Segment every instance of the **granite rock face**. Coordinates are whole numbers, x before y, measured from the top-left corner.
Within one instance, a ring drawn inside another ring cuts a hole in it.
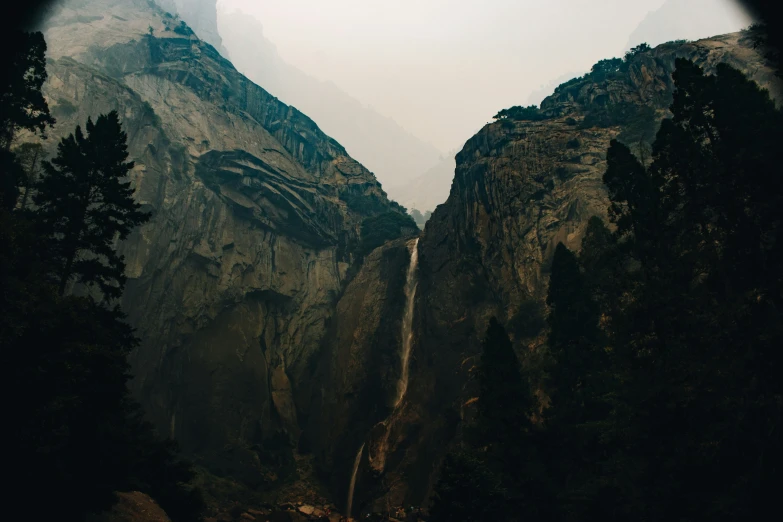
[[[606,217],[608,198],[602,178],[606,168],[606,152],[612,139],[617,138],[641,153],[653,137],[672,100],[674,58],[691,58],[711,73],[719,62],[728,62],[777,95],[781,92],[773,73],[744,34],[733,34],[696,42],[666,44],[634,58],[622,76],[606,79],[588,78],[570,82],[543,102],[544,121],[499,121],[488,125],[467,142],[457,157],[457,168],[448,201],[434,212],[421,238],[418,294],[410,387],[381,469],[359,474],[353,506],[374,510],[390,504],[420,505],[428,502],[440,463],[451,443],[458,439],[462,419],[472,414],[475,383],[471,377],[490,316],[497,316],[506,326],[518,350],[533,349],[542,342],[545,324],[545,299],[552,256],[559,241],[578,251],[588,220],[593,216]],[[365,428],[354,423],[334,438],[334,444],[349,444],[356,451],[364,441],[370,446],[377,437],[371,430],[356,435],[354,428]],[[369,366],[349,372],[345,389],[361,389]],[[352,294],[345,294],[340,306],[350,308],[358,303],[348,304]],[[342,481],[347,485],[350,472],[342,469]],[[372,469],[372,462],[364,462],[360,469]]]
[[[246,79],[210,45],[199,39],[189,28],[148,0],[72,0],[63,2],[45,29],[49,50],[49,80],[44,90],[58,123],[46,145],[52,153],[58,138],[98,114],[118,110],[129,140],[137,198],[154,218],[118,247],[126,257],[129,280],[122,304],[143,343],[132,356],[134,390],[161,433],[176,437],[183,447],[216,473],[231,474],[255,486],[286,474],[311,397],[310,379],[338,299],[357,260],[355,252],[361,221],[369,215],[394,209],[372,174],[351,158],[311,120]]]

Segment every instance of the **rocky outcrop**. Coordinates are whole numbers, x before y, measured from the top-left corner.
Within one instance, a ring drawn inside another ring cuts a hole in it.
[[[282,478],[294,468],[291,452],[299,440],[300,425],[307,424],[313,372],[338,301],[355,261],[360,223],[366,216],[394,209],[372,174],[348,156],[343,147],[323,133],[314,122],[246,79],[210,45],[199,39],[188,27],[147,0],[72,0],[63,2],[45,29],[50,56],[45,94],[58,121],[52,137],[62,136],[96,115],[117,109],[128,134],[137,198],[154,218],[119,247],[127,262],[128,283],[122,304],[143,343],[132,356],[135,392],[161,433],[173,436],[214,473],[234,475],[252,486]],[[57,140],[49,139],[50,153]]]
[[[382,470],[359,476],[353,505],[368,510],[380,510],[386,505],[427,503],[441,460],[459,432],[460,420],[471,413],[474,381],[470,378],[490,316],[496,316],[506,325],[518,350],[535,348],[543,334],[548,273],[555,247],[560,242],[577,251],[590,216],[606,217],[608,201],[602,178],[606,168],[606,152],[613,137],[623,140],[635,149],[651,140],[672,99],[672,75],[675,57],[690,57],[710,71],[720,62],[729,62],[775,93],[780,93],[773,74],[743,34],[734,34],[692,43],[667,44],[635,57],[621,75],[607,78],[587,77],[567,83],[541,104],[545,118],[539,122],[502,120],[488,125],[468,141],[457,157],[457,168],[448,201],[433,213],[420,242],[420,274],[410,386],[401,415],[405,420],[399,426]],[[356,452],[364,440],[372,444],[374,434],[357,434],[352,425],[342,429],[342,436]],[[347,375],[346,389],[362,389],[365,369],[359,368]],[[352,296],[345,294],[340,307],[358,306],[344,302]],[[352,460],[349,454],[341,457],[344,468]],[[348,473],[342,469],[343,480],[347,485]]]

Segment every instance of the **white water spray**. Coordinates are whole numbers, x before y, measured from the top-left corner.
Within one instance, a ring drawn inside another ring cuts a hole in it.
[[[351,514],[353,499],[357,476],[363,452],[365,445],[363,444],[360,448],[356,456],[355,460],[352,474],[349,486],[347,501],[347,511],[346,515],[350,520]]]
[[[415,298],[418,284],[418,280],[416,272],[418,263],[418,247],[419,239],[417,238],[408,243],[408,248],[410,252],[410,262],[408,270],[404,292],[406,297],[406,303],[402,322],[401,339],[402,344],[401,359],[401,375],[397,385],[397,394],[394,407],[396,410],[404,398],[407,391],[409,378],[409,365],[413,341],[413,322],[415,303]]]

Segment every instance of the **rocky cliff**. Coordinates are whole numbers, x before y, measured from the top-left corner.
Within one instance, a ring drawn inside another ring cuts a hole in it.
[[[355,252],[362,219],[366,216],[394,209],[372,174],[348,156],[343,147],[323,133],[314,122],[246,79],[210,45],[199,39],[188,26],[148,0],[72,0],[63,2],[50,19],[45,30],[49,48],[49,80],[44,90],[58,123],[52,133],[55,139],[101,113],[118,110],[129,139],[137,197],[154,218],[119,247],[127,262],[128,285],[122,304],[143,342],[131,358],[136,377],[132,386],[160,431],[175,438],[213,472],[232,475],[253,486],[276,481],[292,468],[291,450],[296,446],[309,405],[313,372],[338,299],[357,259]],[[47,141],[51,153],[57,139]]]
[[[638,55],[609,75],[589,75],[566,83],[542,103],[542,113],[533,121],[501,120],[488,125],[468,141],[457,157],[457,166],[449,199],[435,211],[420,241],[420,273],[410,385],[398,426],[385,449],[384,466],[376,466],[364,456],[357,483],[354,506],[381,510],[388,503],[422,504],[428,500],[441,461],[450,443],[458,436],[461,419],[470,414],[473,394],[470,376],[489,317],[497,316],[507,327],[519,352],[539,344],[545,324],[545,300],[549,267],[558,241],[577,251],[588,219],[593,216],[606,217],[607,195],[602,179],[606,166],[606,152],[613,137],[621,139],[643,154],[672,100],[672,74],[676,56],[692,59],[711,72],[719,61],[734,65],[777,95],[781,92],[771,69],[756,52],[747,35],[733,34],[691,43],[671,43]],[[355,452],[363,441],[372,446],[378,435],[358,421],[322,443],[326,447],[351,446]],[[341,389],[360,390],[369,385],[371,363],[354,358],[351,365],[340,367]],[[363,297],[347,293],[339,305],[347,309],[356,308]],[[350,455],[342,454],[341,484],[348,484]],[[321,456],[323,465],[336,470],[328,456]],[[339,394],[325,402],[341,400]],[[347,348],[338,348],[338,353],[348,353]]]

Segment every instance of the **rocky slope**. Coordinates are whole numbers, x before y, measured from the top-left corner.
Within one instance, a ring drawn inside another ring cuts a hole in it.
[[[44,90],[58,123],[51,135],[57,139],[91,116],[117,109],[129,139],[137,197],[154,219],[119,247],[127,259],[129,280],[122,304],[143,342],[132,358],[135,391],[160,431],[173,436],[214,473],[235,476],[254,486],[277,481],[293,468],[292,448],[297,445],[311,395],[311,376],[339,296],[357,259],[355,253],[361,221],[369,215],[393,209],[376,179],[302,113],[284,104],[243,76],[211,46],[196,37],[191,29],[148,0],[68,0],[53,13],[45,30],[49,48],[49,80]],[[47,144],[51,152],[57,141],[51,138]]]
[[[666,115],[673,88],[671,77],[676,57],[688,57],[712,72],[718,62],[729,62],[778,95],[781,91],[771,71],[744,34],[732,34],[692,43],[667,44],[635,57],[624,72],[608,78],[588,77],[569,82],[542,103],[544,121],[500,121],[490,124],[469,140],[457,157],[457,168],[448,201],[434,212],[420,241],[420,274],[410,388],[399,415],[401,419],[386,448],[384,466],[375,466],[365,456],[360,467],[354,505],[367,510],[382,510],[386,504],[422,504],[428,500],[442,457],[459,432],[460,420],[470,413],[473,394],[470,376],[489,317],[496,315],[507,327],[519,351],[539,343],[545,324],[544,304],[550,263],[558,241],[577,251],[589,217],[606,217],[607,195],[602,179],[606,166],[606,152],[612,138],[619,138],[637,149],[653,139],[659,120]],[[336,434],[327,433],[323,447],[352,446],[354,454],[364,440],[370,448],[378,436],[363,423],[354,421]],[[341,390],[361,390],[370,385],[372,364],[358,357],[340,368]],[[338,488],[348,484],[350,455],[338,450],[343,462]],[[358,308],[364,297],[347,293],[340,304],[341,309]],[[324,402],[343,400],[336,387],[328,388],[336,393]],[[324,467],[336,470],[328,456],[321,456]],[[348,351],[339,344],[334,358]],[[375,318],[380,310],[364,309]]]

